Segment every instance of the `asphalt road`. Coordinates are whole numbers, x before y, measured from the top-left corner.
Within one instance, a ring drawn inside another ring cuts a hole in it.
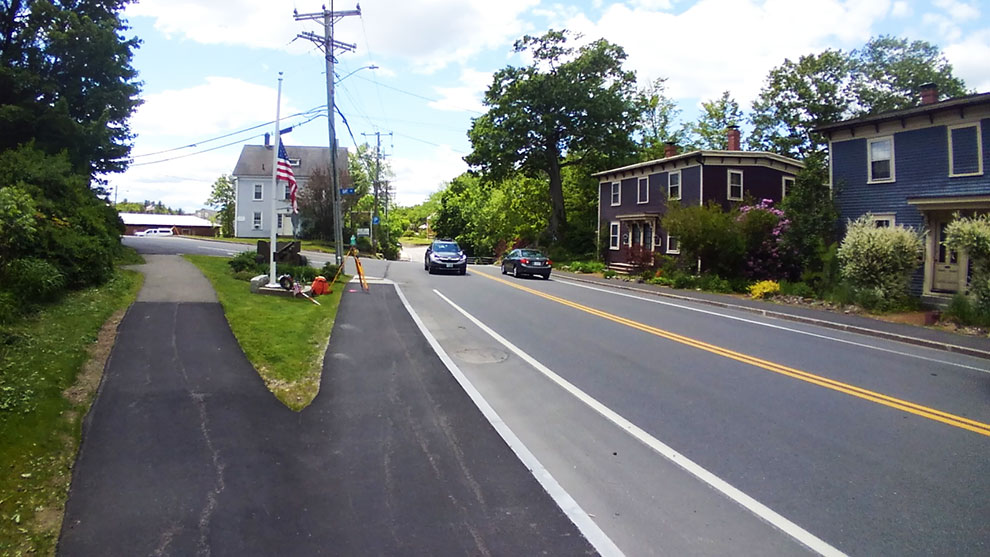
[[[943,422],[936,411],[986,424],[990,422],[988,361],[699,305],[660,303],[653,297],[637,298],[561,281],[503,277],[495,267],[471,267],[468,276],[427,276],[421,268],[392,265],[389,269],[431,329],[493,407],[619,547],[629,554],[800,554],[808,534],[817,551],[875,555],[986,554],[990,549],[990,440],[986,435]],[[916,404],[924,410],[908,411],[869,399],[884,396]],[[540,369],[541,365],[587,397],[581,401]],[[707,473],[729,486],[717,494],[701,478]],[[692,475],[671,462],[688,458],[702,470]],[[486,325],[519,352],[480,329]],[[622,420],[605,419],[596,404]],[[621,420],[640,430],[634,436]],[[734,488],[743,496],[726,497]]]
[[[990,422],[990,365],[984,360],[686,302],[675,303],[572,283],[555,276],[549,281],[503,277],[495,267],[470,267],[468,276],[428,275],[415,257],[411,262],[363,261],[366,274],[395,281],[437,341],[491,407],[548,472],[621,550],[629,555],[676,554],[707,555],[797,555],[817,552],[874,555],[982,555],[990,552],[990,440],[982,426]]]

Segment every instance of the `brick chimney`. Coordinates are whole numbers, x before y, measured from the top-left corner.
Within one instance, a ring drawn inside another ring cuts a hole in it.
[[[678,155],[678,148],[676,144],[671,142],[666,142],[664,152],[664,158],[669,158]]]
[[[938,90],[936,84],[932,83],[927,83],[920,86],[921,104],[924,105],[933,104],[938,101]]]
[[[740,133],[738,125],[730,125],[727,130],[727,139],[728,145],[727,149],[731,151],[740,151]]]

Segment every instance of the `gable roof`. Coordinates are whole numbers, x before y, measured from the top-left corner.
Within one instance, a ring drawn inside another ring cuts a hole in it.
[[[707,162],[713,159],[722,159],[718,164],[732,164],[724,162],[725,159],[754,159],[757,163],[763,158],[767,166],[782,165],[789,167],[795,172],[803,168],[804,164],[797,160],[774,153],[762,151],[720,150],[697,150],[665,158],[642,162],[626,166],[593,173],[591,177],[600,177],[629,172],[652,167],[660,167],[680,161],[686,162],[696,158],[700,162]]]
[[[873,125],[878,125],[885,122],[901,120],[913,117],[929,115],[939,112],[959,110],[962,114],[966,108],[979,105],[990,105],[990,93],[981,93],[928,104],[922,104],[911,108],[889,111],[850,119],[824,125],[817,127],[812,130],[814,132],[827,134],[834,131],[868,124]]]
[[[232,176],[271,176],[272,172],[273,152],[272,146],[256,145],[244,145],[233,171]],[[316,167],[328,167],[330,162],[329,147],[303,146],[293,146],[285,145],[286,151],[289,159],[300,159],[300,166],[292,168],[296,176],[310,177]],[[338,147],[337,152],[337,159],[338,173],[342,167],[346,173],[347,165],[347,149]]]

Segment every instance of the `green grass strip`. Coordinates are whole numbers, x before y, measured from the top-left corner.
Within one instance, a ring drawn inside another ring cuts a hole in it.
[[[59,302],[0,329],[0,555],[54,554],[81,433],[82,418],[88,410],[100,380],[106,355],[112,346],[116,326],[124,311],[133,302],[142,283],[141,274],[131,271],[118,271],[109,282],[99,287],[69,293]]]
[[[252,294],[248,283],[234,278],[225,257],[186,255],[185,257],[199,268],[212,284],[222,305],[228,322],[243,351],[273,394],[289,408],[298,411],[308,406],[319,392],[323,359],[344,287],[341,283],[335,285],[333,294],[317,297],[321,305],[317,306],[306,299]],[[350,280],[345,276],[340,281]]]

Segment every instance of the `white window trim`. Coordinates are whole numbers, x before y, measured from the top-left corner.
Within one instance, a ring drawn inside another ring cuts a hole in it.
[[[644,204],[649,203],[649,182],[648,177],[642,177],[637,179],[637,204]],[[645,192],[645,199],[642,197]]]
[[[259,230],[263,229],[264,223],[264,217],[263,212],[255,211],[252,215],[252,230]],[[259,218],[255,219],[256,215]],[[257,224],[254,222],[257,221]]]
[[[728,169],[727,172],[727,200],[734,201],[742,201],[744,196],[744,171]],[[732,174],[738,174],[740,178],[739,189],[740,194],[737,198],[732,196]]]
[[[617,252],[622,245],[622,226],[616,219],[608,223],[608,249]],[[615,234],[611,233],[614,229]]]
[[[667,182],[668,180],[667,188],[668,200],[680,200],[682,197],[682,179],[681,170],[673,171],[668,173]],[[670,191],[671,186],[670,181],[672,176],[676,175],[678,179],[677,190],[677,197],[671,196]]]
[[[621,206],[621,182],[611,182],[610,198],[610,202],[611,206]]]
[[[889,221],[889,226],[892,227],[896,226],[896,214],[892,212],[886,213],[873,213],[869,214],[869,220],[872,224],[878,221]]]
[[[868,178],[867,183],[871,184],[876,183],[891,183],[895,181],[895,160],[894,141],[893,136],[883,136],[874,138],[867,139],[867,164]],[[890,141],[890,178],[874,179],[872,175],[872,145],[882,141]]]
[[[674,250],[670,250],[670,241],[671,235],[668,233],[666,236],[666,244],[667,248],[664,253],[671,254],[680,254],[679,243],[678,244],[678,249]],[[678,237],[674,236],[675,240]]]
[[[255,201],[264,201],[264,189],[263,184],[254,184],[253,186],[252,199]]]
[[[283,195],[282,200],[288,200],[290,196],[290,184],[286,183],[283,188]]]
[[[787,197],[787,182],[790,181],[791,183],[791,188],[793,188],[796,182],[796,178],[791,176],[782,176],[781,187],[781,201]]]
[[[982,135],[981,122],[955,125],[947,127],[949,162],[949,177],[955,177],[979,176],[983,174],[983,158]],[[954,129],[964,128],[975,127],[976,129],[978,164],[978,170],[974,173],[967,173],[953,174],[953,156],[952,133]]]

